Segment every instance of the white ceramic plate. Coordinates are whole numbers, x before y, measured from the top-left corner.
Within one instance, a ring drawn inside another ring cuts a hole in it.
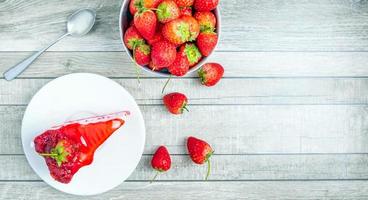
[[[145,140],[145,128],[143,118],[138,106],[132,96],[121,86],[115,82],[107,78],[95,74],[77,73],[63,76],[52,81],[47,84],[41,89],[37,93],[32,99],[25,112],[22,124],[22,142],[24,151],[28,161],[35,172],[47,183],[51,186],[61,191],[72,194],[79,195],[92,195],[105,192],[119,185],[133,172],[139,161],[143,152]],[[123,110],[130,111],[130,115],[126,119],[125,124],[112,135],[97,150],[94,156],[94,160],[92,164],[81,168],[74,176],[72,180],[69,184],[63,184],[56,181],[51,177],[44,159],[35,152],[33,140],[38,135],[54,126],[59,125],[67,121],[94,115],[99,115],[112,113]]]

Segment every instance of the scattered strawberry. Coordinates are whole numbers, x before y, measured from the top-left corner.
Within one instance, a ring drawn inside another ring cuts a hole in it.
[[[183,45],[182,45],[179,50],[179,53],[184,55],[187,59],[189,62],[189,67],[192,67],[198,63],[202,57],[202,56],[196,45],[193,43],[187,43]]]
[[[198,37],[196,42],[199,49],[203,56],[208,56],[214,49],[218,41],[218,37],[216,33],[211,31],[207,31],[205,32],[201,32]]]
[[[187,110],[186,106],[188,102],[188,101],[187,97],[184,94],[176,92],[175,93],[171,93],[164,96],[163,98],[163,102],[170,113],[175,114],[182,114],[184,110]]]
[[[219,2],[219,0],[195,0],[194,5],[195,10],[198,11],[210,11],[216,8]]]
[[[175,0],[176,4],[180,7],[189,7],[193,5],[194,1],[195,0]]]
[[[134,47],[140,44],[144,43],[144,39],[143,38],[139,33],[134,26],[130,26],[126,31],[124,35],[124,42],[127,48],[132,50]]]
[[[220,64],[216,63],[205,63],[198,72],[198,74],[201,79],[201,83],[206,86],[210,86],[209,87],[214,85],[217,84],[222,77],[224,73],[224,69]]]
[[[200,32],[200,27],[197,21],[194,17],[190,16],[182,16],[181,19],[185,21],[185,22],[189,24],[189,33],[190,35],[188,40],[186,41],[192,41],[196,40],[196,39],[198,36]]]
[[[206,180],[207,180],[210,173],[210,169],[211,167],[209,158],[211,157],[214,151],[212,149],[210,145],[206,142],[197,138],[193,137],[189,137],[187,140],[187,147],[189,155],[193,162],[197,164],[204,164],[206,161],[208,165],[207,172],[205,179]]]
[[[189,62],[186,56],[182,53],[178,52],[175,60],[172,64],[168,66],[168,71],[173,75],[178,76],[182,76],[186,74],[188,72],[189,68]]]
[[[173,63],[176,57],[176,47],[172,44],[171,43],[164,40],[157,42],[152,45],[151,53],[152,65],[159,68],[167,67]]]
[[[157,23],[157,19],[155,14],[153,11],[145,9],[140,9],[134,16],[134,24],[136,28],[143,37],[143,38],[147,39],[151,39],[154,37],[156,29]]]
[[[137,63],[138,64],[143,66],[144,65],[148,65],[150,61],[150,55],[151,49],[150,51],[150,46],[146,44],[142,44],[138,46],[133,50],[133,55],[134,59]]]
[[[171,158],[169,153],[166,147],[164,146],[160,146],[156,151],[152,158],[151,163],[152,168],[156,170],[157,172],[153,179],[152,178],[151,182],[156,178],[159,173],[168,171],[170,169],[171,165]]]
[[[216,19],[215,15],[211,12],[207,12],[209,11],[205,12],[196,12],[194,15],[194,17],[198,22],[199,23],[201,32],[208,31],[214,31],[216,26]]]
[[[162,30],[162,33],[165,38],[170,42],[176,45],[179,45],[184,43],[189,40],[190,37],[189,24],[181,18],[180,18],[173,20],[165,24]]]
[[[180,16],[192,16],[192,8],[190,7],[180,7]]]
[[[162,23],[166,23],[179,17],[180,15],[180,10],[179,8],[174,1],[170,0],[164,0],[158,5],[156,13],[157,15],[158,21]]]

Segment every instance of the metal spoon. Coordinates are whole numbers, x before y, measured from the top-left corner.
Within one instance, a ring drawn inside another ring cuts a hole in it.
[[[3,74],[5,79],[9,81],[12,80],[22,73],[25,69],[27,69],[29,65],[45,51],[60,40],[69,35],[78,37],[82,36],[86,34],[90,31],[94,24],[95,23],[96,13],[94,10],[88,9],[81,9],[70,15],[67,21],[67,33],[66,33],[53,42],[48,46],[35,53],[21,62],[9,69]]]

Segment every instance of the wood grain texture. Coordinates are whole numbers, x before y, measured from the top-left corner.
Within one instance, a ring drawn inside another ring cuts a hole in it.
[[[188,96],[190,104],[244,104],[248,105],[259,104],[358,104],[368,104],[368,78],[301,78],[297,79],[285,78],[235,78],[223,79],[214,87],[210,88],[202,86],[199,80],[190,78],[188,79],[173,79],[166,88],[166,93],[173,92],[182,92]],[[10,82],[3,79],[0,82],[0,104],[27,104],[35,93],[44,85],[53,79],[19,79]],[[125,87],[133,96],[139,104],[162,104],[162,97],[161,90],[167,78],[155,79],[141,79],[141,84],[139,87],[136,79],[115,79],[115,81]]]
[[[268,199],[278,200],[293,199],[342,199],[346,200],[353,199],[368,199],[368,185],[363,181],[310,181],[306,182],[296,181],[283,181],[279,182],[275,181],[269,182],[265,181],[249,182],[240,182],[236,181],[234,182],[158,182],[151,184],[144,182],[126,182],[114,189],[108,192],[98,196],[80,197],[61,193],[41,182],[0,182],[0,198],[4,200],[12,200],[17,198],[31,200],[49,199],[58,200],[80,200],[84,199],[93,200],[107,199],[114,200],[121,200],[125,199],[134,200],[142,199],[151,200],[160,199],[164,200],[183,199],[205,199],[220,200],[227,199],[231,200]]]
[[[312,180],[316,179],[321,180],[339,180],[362,179],[368,179],[368,168],[365,166],[368,161],[368,154],[335,154],[331,155],[214,155],[211,159],[211,174],[208,180],[216,180],[220,181],[233,180]],[[206,165],[197,165],[193,163],[187,155],[172,155],[172,167],[168,173],[162,173],[157,180],[194,180],[199,181],[204,180],[204,176],[206,171]],[[41,180],[30,167],[23,155],[0,155],[0,180],[18,180],[23,181],[28,180]],[[151,180],[155,173],[150,164],[151,155],[144,155],[139,164],[128,180]]]
[[[222,35],[218,50],[225,51],[368,51],[368,32],[368,1],[334,0],[305,0],[301,1],[281,0],[227,0],[221,2],[222,20]],[[68,38],[51,48],[50,51],[119,51],[123,49],[120,40],[118,25],[118,19],[121,2],[116,0],[64,1],[60,7],[60,1],[54,0],[47,1],[37,0],[32,1],[22,0],[11,1],[3,0],[0,4],[0,10],[6,11],[1,13],[2,20],[0,24],[0,38],[2,42],[0,51],[33,51],[45,45],[65,32],[65,23],[67,16],[80,8],[89,7],[97,9],[97,23],[92,33],[82,38]]]
[[[220,62],[225,68],[225,77],[312,77],[327,77],[368,76],[368,70],[367,66],[368,60],[368,52],[215,52],[207,62]],[[28,68],[20,77],[26,78],[55,77],[71,73],[82,72],[87,72],[100,74],[109,77],[136,77],[136,69],[125,52],[47,52]],[[31,54],[31,52],[2,52],[0,55],[0,72],[4,71],[16,64],[21,60]],[[153,77],[152,74],[143,72],[141,77]],[[191,74],[190,77],[197,77],[197,74]]]
[[[274,154],[281,153],[368,153],[368,131],[368,107],[355,105],[349,106],[331,106],[327,105],[315,106],[301,105],[289,106],[195,106],[190,107],[190,112],[178,117],[174,117],[166,112],[163,107],[159,106],[141,106],[147,129],[145,150],[145,154],[152,154],[157,147],[164,144],[170,148],[170,152],[176,154],[186,154],[185,141],[186,137],[193,135],[205,139],[211,144],[218,154],[249,154],[270,153]],[[25,108],[24,106],[0,106],[0,154],[23,154],[20,133],[22,116]]]

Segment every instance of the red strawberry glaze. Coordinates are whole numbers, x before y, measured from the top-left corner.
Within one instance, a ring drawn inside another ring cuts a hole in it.
[[[99,122],[87,124],[78,124],[80,123],[69,124],[58,129],[46,131],[34,139],[36,153],[50,153],[55,146],[61,142],[68,153],[66,157],[67,162],[62,162],[60,167],[54,158],[47,156],[43,156],[50,171],[51,176],[56,180],[62,183],[69,183],[72,179],[74,174],[82,167],[91,164],[93,160],[93,156],[96,149],[116,130],[124,124],[124,120],[117,118],[103,122]]]

